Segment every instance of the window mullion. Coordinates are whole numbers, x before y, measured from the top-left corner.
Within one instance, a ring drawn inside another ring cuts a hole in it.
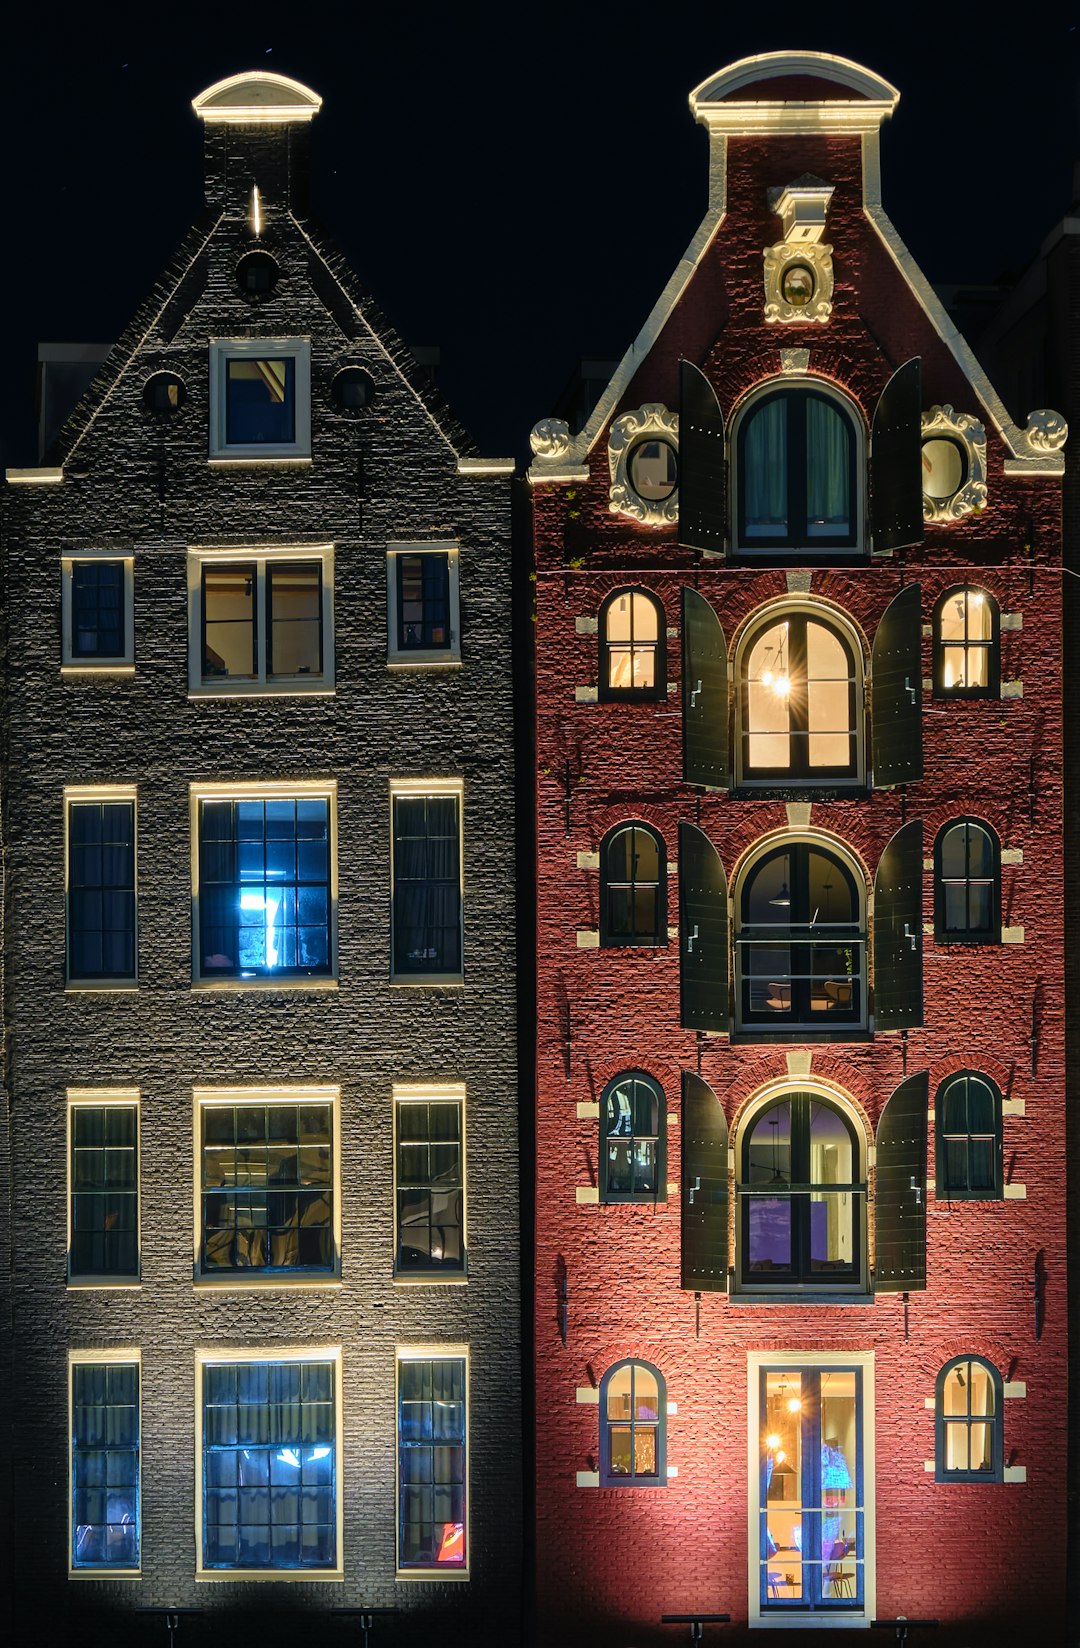
[[[272,648],[270,614],[268,606],[271,593],[271,580],[266,560],[260,559],[255,563],[256,577],[256,599],[253,605],[255,668],[256,677],[260,684],[265,684],[272,668]]]

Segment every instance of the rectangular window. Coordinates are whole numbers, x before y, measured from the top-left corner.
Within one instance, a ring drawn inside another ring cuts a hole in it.
[[[71,1572],[137,1575],[140,1562],[140,1368],[138,1351],[72,1353],[69,1362],[71,1526]]]
[[[336,1184],[336,1089],[287,1091],[196,1092],[197,1160],[196,1271],[201,1280],[286,1281],[292,1278],[328,1279],[337,1275],[340,1225]]]
[[[455,1096],[454,1091],[394,1088],[396,1237],[395,1272],[398,1279],[463,1279],[466,1268],[464,1120],[464,1095]]]
[[[751,1622],[821,1614],[846,1616],[854,1622],[870,1618],[874,1607],[872,1356],[831,1354],[801,1360],[794,1354],[750,1354],[750,1426],[752,1469],[751,1518]]]
[[[339,1454],[340,1352],[336,1349],[263,1354],[244,1351],[232,1356],[202,1351],[198,1358],[197,1399],[202,1415],[199,1456],[198,1571],[202,1578],[277,1577],[289,1570],[310,1578],[340,1578],[341,1516]]]
[[[193,787],[194,976],[197,981],[230,980],[250,981],[319,979],[333,977],[335,899],[333,822],[335,791],[331,784],[295,790],[273,784],[253,786],[247,794],[231,796],[214,787]]]
[[[136,878],[135,793],[133,788],[122,792],[66,791],[67,823],[67,975],[69,983],[130,984],[136,981]]]
[[[392,781],[392,843],[393,978],[437,982],[456,982],[462,977],[461,816],[462,788],[460,781],[414,787],[407,781]]]
[[[62,664],[68,672],[130,670],[134,664],[133,581],[133,559],[90,554],[62,558]]]
[[[89,1092],[68,1089],[69,1184],[69,1225],[68,1278],[70,1283],[104,1285],[137,1281],[140,1273],[139,1236],[139,1115],[137,1091]]]
[[[427,1349],[398,1351],[398,1573],[437,1571],[441,1574],[467,1576],[468,1553],[467,1500],[468,1467],[467,1446],[467,1354]]]
[[[307,340],[221,340],[210,344],[210,459],[305,458],[310,456],[310,349]]]
[[[189,557],[189,688],[195,695],[273,691],[291,693],[326,691],[334,686],[333,651],[333,550],[328,548],[316,552],[278,551],[238,557],[217,552],[192,552]]]
[[[387,552],[389,625],[388,662],[399,665],[456,663],[460,661],[459,610],[459,554],[455,544],[413,544],[393,546]]]

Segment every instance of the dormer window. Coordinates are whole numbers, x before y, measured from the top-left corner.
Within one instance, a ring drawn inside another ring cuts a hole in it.
[[[299,340],[248,340],[212,343],[210,350],[211,395],[210,402],[209,456],[213,460],[301,458],[310,457],[310,363],[308,342]]]
[[[814,388],[799,386],[773,391],[751,402],[737,423],[735,434],[738,458],[737,495],[737,541],[741,552],[750,554],[859,548],[859,500],[856,428],[851,415],[837,397]]]

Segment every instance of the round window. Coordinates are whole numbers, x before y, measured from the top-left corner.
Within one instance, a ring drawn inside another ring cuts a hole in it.
[[[148,379],[143,388],[143,402],[148,411],[161,416],[170,416],[178,412],[184,403],[186,392],[184,383],[176,374],[169,372],[160,372]]]
[[[240,259],[236,269],[236,277],[239,288],[245,296],[257,297],[269,295],[276,287],[280,272],[278,262],[265,250],[253,250]]]
[[[932,500],[946,500],[954,496],[964,484],[967,467],[966,456],[959,444],[951,439],[936,437],[923,442],[921,448],[923,493]]]
[[[332,382],[331,391],[334,402],[339,408],[349,411],[359,411],[370,405],[375,395],[375,384],[373,378],[364,368],[357,366],[349,366],[338,372]]]
[[[666,440],[652,439],[639,442],[633,449],[629,457],[628,472],[631,485],[640,498],[651,502],[667,500],[678,486],[678,460],[675,448]]]
[[[794,263],[784,269],[781,283],[782,297],[787,304],[794,308],[802,308],[810,303],[814,295],[815,283],[813,271],[806,264]]]

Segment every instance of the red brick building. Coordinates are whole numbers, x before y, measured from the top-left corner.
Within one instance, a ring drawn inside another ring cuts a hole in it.
[[[750,1627],[850,1628],[901,1614],[940,1619],[937,1644],[1005,1641],[1021,1622],[1061,1637],[1065,1594],[1066,1414],[1060,493],[1065,423],[1047,411],[1016,427],[880,206],[877,136],[898,94],[865,68],[818,54],[771,54],[727,67],[690,96],[711,145],[706,219],[583,430],[549,419],[533,430],[537,656],[538,982],[536,1286],[538,1640],[620,1645],[679,1640],[660,1615],[730,1613],[729,1641]]]

